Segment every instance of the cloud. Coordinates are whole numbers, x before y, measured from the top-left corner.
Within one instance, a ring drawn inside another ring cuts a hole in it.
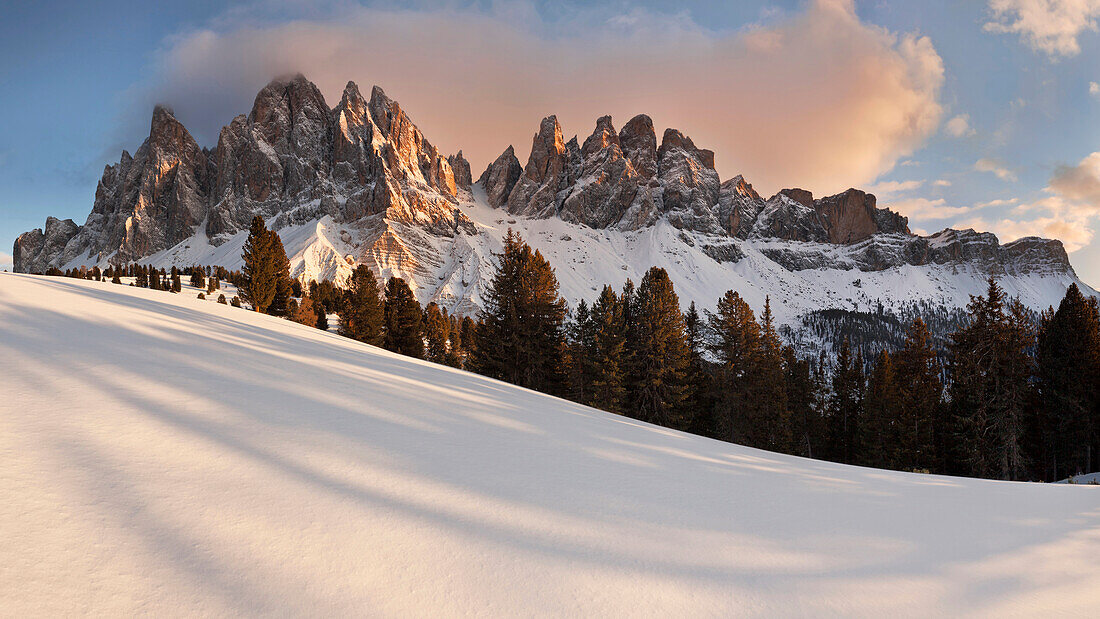
[[[990,207],[1007,206],[1015,204],[1019,201],[1018,198],[1013,198],[1009,199],[996,199],[975,204],[974,207],[978,209]]]
[[[952,182],[949,180],[943,179],[939,179],[934,181],[933,185],[937,187],[947,187],[952,185]]]
[[[1054,172],[1046,190],[1059,200],[1051,205],[1054,210],[1073,211],[1089,215],[1100,215],[1100,152],[1094,152],[1073,166],[1059,166]]]
[[[741,172],[765,193],[793,184],[826,194],[871,182],[922,145],[936,131],[942,116],[939,94],[944,80],[943,62],[928,37],[893,32],[861,21],[851,0],[813,0],[802,9],[738,31],[717,32],[698,25],[684,14],[667,14],[636,8],[624,13],[598,8],[571,8],[563,19],[545,20],[530,3],[484,3],[465,8],[398,10],[347,6],[280,23],[234,16],[214,25],[168,39],[154,67],[142,104],[162,101],[173,105],[178,117],[207,145],[216,139],[218,129],[238,113],[246,112],[255,93],[274,76],[299,71],[318,84],[332,106],[349,78],[366,90],[376,83],[401,104],[429,138],[446,153],[463,149],[477,173],[511,143],[524,162],[541,117],[556,113],[567,135],[589,135],[598,116],[611,113],[619,127],[635,114],[650,113],[658,127],[679,127],[701,147],[713,149],[723,179]],[[150,107],[138,116],[146,123]]]
[[[988,32],[1018,34],[1028,46],[1053,58],[1076,56],[1080,51],[1078,38],[1084,31],[1097,31],[1097,19],[1100,15],[1100,0],[988,0],[991,19],[983,28]]]
[[[1005,218],[993,222],[978,217],[959,224],[993,232],[1004,242],[1025,236],[1041,236],[1060,239],[1071,253],[1090,243],[1094,236],[1095,217],[1100,216],[1100,152],[1094,152],[1073,166],[1065,165],[1057,167],[1044,191],[1048,195],[1036,201],[1022,204],[1013,209],[1013,213],[1023,215],[1038,213],[1038,217],[1023,220]],[[975,207],[1004,206],[1018,203],[1017,199],[988,201]]]
[[[919,180],[911,180],[907,181],[885,181],[873,184],[867,187],[867,191],[874,194],[880,199],[886,196],[914,191],[923,185],[923,181]]]
[[[970,212],[973,208],[948,206],[943,198],[931,200],[924,198],[909,199],[891,202],[888,207],[914,220],[942,220],[960,216]]]
[[[976,134],[976,130],[971,127],[969,123],[969,114],[961,114],[949,120],[944,127],[947,133],[953,137],[969,137]]]
[[[975,218],[957,223],[957,228],[971,228],[981,231],[993,232],[1003,244],[1028,236],[1037,236],[1061,240],[1068,252],[1073,252],[1087,246],[1095,234],[1086,220],[1070,220],[1054,216],[1049,216],[1023,221],[1008,219],[989,221],[982,218]]]
[[[13,267],[13,257],[11,254],[1,251],[0,252],[0,270],[6,269],[10,271]]]
[[[1089,94],[1099,99],[1100,99],[1100,83],[1094,81],[1089,83],[1088,91],[1089,89]]]
[[[1007,168],[1000,162],[993,159],[983,158],[974,163],[974,168],[976,171],[992,173],[1002,180],[1015,182],[1017,178],[1016,174]]]

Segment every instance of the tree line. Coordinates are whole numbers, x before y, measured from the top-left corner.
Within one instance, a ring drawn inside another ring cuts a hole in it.
[[[381,284],[366,265],[357,266],[343,289],[326,280],[304,286],[289,276],[289,264],[279,236],[258,217],[252,221],[240,272],[194,267],[187,271],[193,285],[225,279],[237,285],[240,297],[254,309],[328,330],[327,314],[339,314],[339,334],[409,356],[456,367],[658,425],[777,452],[872,467],[1002,479],[1050,481],[1100,469],[1100,314],[1096,301],[1071,284],[1060,304],[1038,316],[1007,296],[993,276],[984,295],[974,296],[965,311],[949,317],[957,327],[945,341],[935,339],[920,316],[897,326],[896,346],[874,350],[845,338],[834,352],[803,355],[780,337],[768,298],[758,317],[737,291],[727,291],[710,310],[700,313],[692,302],[684,312],[667,272],[653,266],[636,286],[629,279],[620,291],[605,285],[597,297],[569,310],[549,261],[509,229],[477,317],[451,315],[433,302],[422,308],[407,281],[393,276]],[[174,287],[179,274],[129,264],[126,272],[149,285]]]

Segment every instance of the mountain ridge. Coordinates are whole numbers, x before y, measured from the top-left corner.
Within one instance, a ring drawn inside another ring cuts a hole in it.
[[[1046,276],[1064,284],[1080,282],[1060,241],[1028,237],[1001,245],[993,234],[949,229],[925,237],[911,233],[906,217],[878,205],[874,195],[855,188],[818,199],[805,189],[787,188],[764,200],[741,175],[722,181],[714,168],[714,155],[674,128],[665,129],[659,142],[651,118],[638,114],[617,131],[610,116],[599,117],[589,138],[565,140],[555,115],[541,120],[525,166],[510,145],[475,181],[461,152],[446,156],[433,146],[396,102],[375,85],[368,99],[349,81],[335,107],[329,108],[318,88],[301,75],[273,80],[258,93],[249,114],[237,116],[221,130],[215,149],[202,149],[167,107],[154,108],[149,136],[133,156],[124,151],[117,164],[106,166],[85,225],[49,218],[45,227],[22,234],[13,245],[14,270],[26,272],[133,261],[234,264],[233,251],[252,217],[260,214],[285,237],[296,277],[344,281],[354,264],[367,263],[378,276],[401,275],[414,284],[422,301],[434,300],[457,312],[477,310],[502,228],[514,225],[529,237],[556,220],[556,240],[565,259],[554,263],[561,272],[605,253],[585,231],[629,238],[661,236],[661,244],[645,256],[626,256],[621,271],[642,271],[653,264],[669,267],[686,251],[712,271],[765,259],[783,270],[769,282],[761,279],[755,283],[782,298],[785,286],[802,285],[798,272],[892,272],[911,267],[954,271],[970,269],[1005,277]],[[562,291],[571,302],[588,295],[587,288],[614,280],[565,284]],[[707,306],[723,291],[712,281],[696,301]],[[1045,293],[1030,300],[1035,304],[1054,303]],[[705,276],[685,271],[676,282]],[[837,299],[855,298],[860,291],[850,290]],[[764,263],[757,274],[775,271]]]

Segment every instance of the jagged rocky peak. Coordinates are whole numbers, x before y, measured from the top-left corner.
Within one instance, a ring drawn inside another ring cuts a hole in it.
[[[533,137],[531,150],[528,161],[520,177],[510,193],[507,204],[507,209],[510,213],[529,216],[544,217],[556,214],[556,195],[567,184],[567,173],[566,168],[568,159],[561,129],[556,116],[552,115],[541,120],[539,131]]]
[[[56,266],[51,262],[54,256],[61,253],[70,240],[80,231],[80,227],[70,219],[60,220],[52,216],[47,217],[44,228],[35,229],[21,234],[15,241],[13,251],[13,267],[15,272],[44,272],[51,266]]]
[[[467,191],[471,190],[472,182],[472,176],[470,164],[463,156],[463,153],[460,149],[456,154],[448,156],[447,160],[453,170],[455,184],[457,188]]]
[[[717,212],[719,223],[729,235],[746,238],[764,205],[763,199],[740,174],[721,183],[719,193]]]
[[[848,244],[857,242],[879,233],[897,233],[908,234],[907,218],[886,209],[877,209],[875,196],[854,188],[838,194],[815,201],[814,206],[828,235],[828,241],[835,244]]]
[[[568,170],[576,173],[577,179],[569,178],[568,192],[561,203],[560,214],[563,219],[595,228],[603,228],[617,224],[635,203],[641,178],[621,149],[619,135],[615,130],[610,116],[604,116],[597,120],[595,129],[579,150],[579,160],[570,162]],[[565,147],[571,161],[576,155],[576,143],[572,141]]]
[[[618,136],[620,145],[624,155],[628,158],[640,178],[648,180],[654,178],[657,173],[657,144],[653,121],[648,115],[640,114],[628,121],[623,127]]]
[[[510,194],[518,180],[523,173],[523,168],[514,153],[514,149],[511,145],[489,165],[479,178],[477,182],[485,192],[489,205],[495,208],[500,208],[506,205]]]
[[[670,223],[681,228],[713,233],[723,233],[714,208],[718,202],[720,187],[719,177],[714,168],[714,153],[709,150],[697,148],[691,139],[674,128],[665,130],[657,155],[659,179],[662,190],[663,210]]]

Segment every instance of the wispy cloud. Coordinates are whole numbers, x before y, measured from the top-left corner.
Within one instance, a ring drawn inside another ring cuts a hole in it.
[[[1018,34],[1028,46],[1053,58],[1074,56],[1080,53],[1079,37],[1084,31],[1097,31],[1097,20],[1100,16],[1100,0],[988,0],[991,20],[983,26],[988,32]]]
[[[994,159],[982,158],[975,162],[974,167],[976,171],[992,173],[1000,179],[1004,181],[1016,182],[1017,176],[1014,172],[1010,170],[1002,163]]]
[[[975,204],[974,207],[978,209],[982,208],[1004,206],[1008,206],[1016,204],[1019,202],[1019,198],[1012,198],[1010,199],[996,199]]]
[[[1088,91],[1090,95],[1100,100],[1100,83],[1093,81],[1089,83]]]
[[[945,126],[945,130],[950,136],[958,138],[961,137],[970,137],[976,135],[976,130],[971,127],[968,114],[962,114],[954,117],[947,122]]]
[[[906,181],[882,181],[869,186],[867,191],[876,195],[880,200],[900,193],[905,193],[913,191],[919,188],[923,185],[924,181],[918,180],[910,180]]]
[[[0,270],[6,269],[10,271],[13,267],[13,257],[11,254],[1,251],[0,252]]]
[[[961,207],[949,206],[944,199],[914,198],[890,202],[890,208],[914,220],[942,220],[954,218],[964,215],[972,211],[972,207]]]
[[[952,185],[952,182],[949,180],[943,179],[939,179],[934,181],[933,185],[937,187],[947,187]]]

